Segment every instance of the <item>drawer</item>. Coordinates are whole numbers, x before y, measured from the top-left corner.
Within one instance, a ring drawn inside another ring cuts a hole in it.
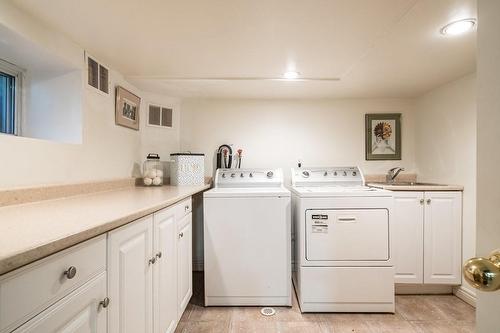
[[[192,212],[192,202],[191,197],[188,198],[181,201],[175,205],[176,209],[176,211],[177,219],[181,219],[185,216]]]
[[[66,332],[85,332],[102,333],[106,332],[107,310],[99,304],[106,298],[106,272],[104,272],[85,284],[42,312],[14,331],[14,333]]]
[[[0,332],[7,332],[19,326],[51,305],[102,272],[106,270],[106,234],[67,249],[0,277]],[[67,273],[70,267],[74,268],[71,273]]]

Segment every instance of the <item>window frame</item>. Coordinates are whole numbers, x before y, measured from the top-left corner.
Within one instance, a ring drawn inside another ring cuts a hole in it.
[[[9,135],[22,136],[22,130],[21,126],[22,122],[23,108],[24,93],[25,91],[24,87],[25,77],[25,70],[5,60],[0,59],[0,72],[1,72],[14,77],[15,78],[14,105],[14,133],[8,133],[0,132],[0,134],[5,135]]]

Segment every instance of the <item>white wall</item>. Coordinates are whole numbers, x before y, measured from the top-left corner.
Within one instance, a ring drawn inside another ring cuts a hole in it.
[[[367,173],[385,173],[392,166],[403,166],[410,171],[415,169],[412,100],[230,100],[207,100],[189,99],[182,102],[181,132],[181,150],[188,150],[194,152],[202,152],[206,154],[205,168],[207,175],[212,175],[214,163],[214,154],[219,145],[226,143],[233,144],[233,151],[239,148],[243,149],[242,167],[281,167],[289,177],[290,168],[297,166],[297,159],[302,159],[304,166],[353,165],[358,165]],[[380,113],[383,112],[391,113],[398,112],[402,113],[402,161],[365,161],[365,150],[364,117],[365,113]]]
[[[23,122],[21,135],[26,137],[37,138],[69,143],[82,143],[82,70],[74,70],[73,71],[55,76],[39,78],[33,77],[25,81],[25,86],[27,91],[23,108],[22,122]]]
[[[0,189],[7,188],[59,183],[68,183],[121,178],[139,175],[139,166],[144,158],[143,151],[158,148],[161,144],[153,143],[153,147],[147,146],[141,149],[141,134],[150,137],[148,130],[141,132],[115,125],[114,114],[114,86],[121,85],[142,97],[141,91],[126,82],[120,73],[110,70],[111,91],[110,95],[104,95],[87,86],[82,89],[83,144],[68,144],[0,134],[0,149],[2,156],[0,167]],[[31,40],[86,73],[83,54],[83,49],[60,34],[19,11],[7,2],[0,1],[0,24]],[[144,124],[146,102],[141,104],[141,124]],[[178,142],[167,146],[164,156],[169,149],[178,150]]]
[[[500,41],[499,37],[500,25],[499,15],[500,11],[500,1],[494,0],[479,0],[478,5],[478,56],[477,70],[478,90],[477,144],[477,255],[486,256],[492,251],[500,248],[500,179],[498,175],[498,167],[500,163],[500,61]],[[487,293],[478,291],[477,320],[477,333],[499,332],[498,316],[500,307],[500,291]]]
[[[420,181],[463,185],[463,261],[475,256],[476,214],[476,101],[476,74],[471,74],[433,90],[416,100],[415,124],[416,138],[416,162],[418,169],[418,176]],[[474,289],[467,284],[462,286],[474,295]]]
[[[143,108],[141,123],[141,149],[140,153],[141,161],[145,159],[148,153],[158,153],[163,161],[169,161],[171,153],[179,151],[180,143],[180,100],[176,98],[145,92],[142,92],[141,97],[142,108]],[[147,125],[148,107],[150,103],[166,107],[170,107],[173,109],[172,120],[172,128],[164,128],[151,126]],[[169,164],[167,162],[166,164],[167,173]]]

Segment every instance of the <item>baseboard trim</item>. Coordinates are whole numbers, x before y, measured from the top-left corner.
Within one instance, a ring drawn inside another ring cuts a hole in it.
[[[459,286],[454,288],[453,289],[453,294],[465,302],[474,307],[476,307],[476,294],[467,289],[462,287],[463,286]]]
[[[453,294],[453,287],[449,285],[423,284],[395,284],[395,293],[403,295],[406,294],[412,295],[427,294]]]

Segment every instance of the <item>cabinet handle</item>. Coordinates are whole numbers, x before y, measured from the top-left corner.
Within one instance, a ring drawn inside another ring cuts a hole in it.
[[[64,274],[67,278],[68,279],[73,279],[76,275],[77,271],[76,267],[72,266],[70,266],[64,273]]]
[[[155,264],[156,260],[156,257],[152,257],[154,258],[149,259],[149,265],[154,264]]]
[[[423,205],[424,203],[424,199],[420,199],[420,204]]]
[[[431,199],[427,199],[426,203],[427,201],[427,204],[429,204],[431,203]]]
[[[182,238],[184,235],[182,231],[179,235],[179,238]]]
[[[101,301],[99,303],[99,307],[106,308],[109,306],[110,300],[108,297],[106,297]]]
[[[156,258],[158,259],[162,257],[162,252],[161,251],[156,254]]]
[[[190,207],[188,206],[190,205],[186,205],[185,207],[185,211],[188,211]]]

